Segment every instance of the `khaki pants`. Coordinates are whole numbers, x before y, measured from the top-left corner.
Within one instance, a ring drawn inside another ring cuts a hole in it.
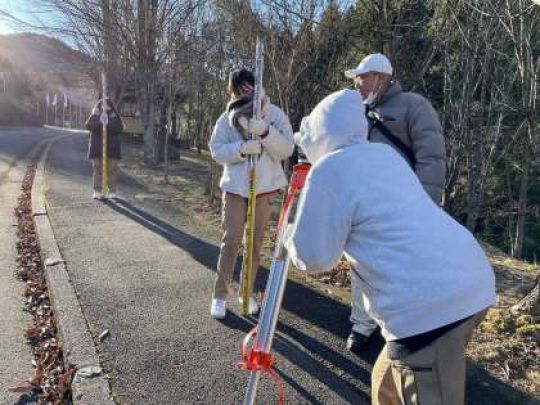
[[[247,209],[247,199],[238,195],[227,193],[223,193],[222,221],[223,235],[217,269],[217,276],[214,289],[214,298],[226,299],[229,292],[238,253],[243,238],[245,226]],[[257,196],[255,215],[255,231],[252,266],[252,284],[249,291],[253,291],[253,286],[258,270],[260,253],[266,227],[272,212],[271,201],[276,194]]]
[[[118,171],[118,167],[119,159],[108,159],[108,183],[110,192],[116,192],[117,188]],[[102,159],[92,159],[93,167],[93,185],[94,191],[98,192],[102,192]]]
[[[463,405],[465,400],[465,385],[466,371],[465,350],[474,330],[475,326],[481,322],[487,311],[483,311],[447,332],[435,340],[429,345],[403,358],[396,360],[389,359],[386,344],[381,352],[374,366],[372,373],[372,405]]]

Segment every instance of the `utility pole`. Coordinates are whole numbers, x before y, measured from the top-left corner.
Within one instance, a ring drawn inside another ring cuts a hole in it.
[[[49,110],[50,100],[49,93],[47,93],[45,99],[46,108],[45,117],[45,124],[48,125],[49,123]]]
[[[62,113],[62,127],[66,126],[65,125],[65,112],[66,108],[68,105],[67,97],[65,91],[63,94],[64,99]]]
[[[2,78],[3,84],[3,92],[5,95],[6,91],[6,73],[4,72],[0,72],[0,77]]]
[[[53,125],[56,126],[57,124],[57,110],[58,100],[57,93],[55,93],[53,98],[54,114]]]

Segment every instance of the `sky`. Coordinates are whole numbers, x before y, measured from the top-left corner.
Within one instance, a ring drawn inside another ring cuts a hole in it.
[[[0,10],[8,13],[20,19],[25,20],[29,18],[28,14],[24,12],[25,0],[0,0]],[[15,28],[8,22],[2,19],[0,22],[0,34],[4,34],[8,33],[17,32],[16,26]]]
[[[18,19],[35,26],[43,26],[43,23],[39,21],[50,20],[54,15],[54,13],[48,12],[38,5],[46,3],[42,0],[0,0],[0,11],[6,12]],[[28,31],[37,31],[28,26],[22,26],[19,24],[7,21],[0,16],[0,34],[5,34]]]

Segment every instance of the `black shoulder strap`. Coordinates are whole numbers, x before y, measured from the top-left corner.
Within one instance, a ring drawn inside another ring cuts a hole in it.
[[[375,119],[368,115],[368,119],[370,120],[373,125],[373,127],[378,129],[383,135],[403,153],[411,164],[414,169],[416,164],[416,160],[413,152],[411,148],[406,145],[397,137],[379,120]]]

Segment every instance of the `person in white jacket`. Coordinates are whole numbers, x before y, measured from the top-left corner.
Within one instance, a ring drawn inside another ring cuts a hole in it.
[[[226,301],[229,291],[240,245],[243,237],[247,211],[249,178],[248,155],[258,155],[256,192],[257,196],[255,215],[255,236],[253,252],[253,283],[256,278],[261,247],[266,227],[272,212],[271,202],[279,190],[287,186],[287,181],[281,162],[292,154],[294,146],[292,129],[288,118],[282,110],[269,102],[268,97],[263,97],[262,119],[252,119],[254,78],[252,71],[241,69],[231,72],[229,80],[229,91],[231,99],[226,111],[218,119],[209,143],[209,147],[214,160],[223,165],[223,172],[220,182],[220,187],[223,193],[222,206],[222,222],[223,234],[211,307],[211,316],[219,320],[226,316]],[[260,309],[256,299],[256,294],[252,294],[249,303],[249,314],[255,314]],[[257,136],[256,141],[250,138],[251,132]],[[249,287],[253,293],[253,284]]]
[[[295,140],[313,165],[299,202],[297,221],[287,232],[286,244],[292,261],[299,269],[313,273],[326,272],[333,268],[344,254],[352,267],[352,274],[362,289],[365,306],[369,314],[379,325],[386,343],[377,360],[372,372],[372,403],[377,404],[463,404],[465,387],[465,347],[475,326],[483,317],[487,308],[495,303],[494,273],[483,251],[473,236],[432,201],[413,172],[402,157],[389,145],[367,142],[367,126],[361,94],[352,90],[343,90],[326,97],[302,123],[300,134],[295,136]]]

